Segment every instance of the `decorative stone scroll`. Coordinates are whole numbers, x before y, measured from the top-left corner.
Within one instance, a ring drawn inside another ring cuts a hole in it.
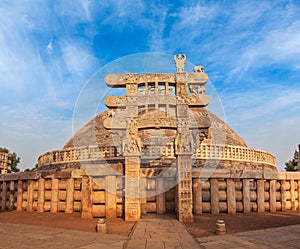
[[[126,97],[122,96],[123,97],[115,96],[107,96],[104,100],[105,105],[109,108],[115,108],[122,107],[126,105]]]

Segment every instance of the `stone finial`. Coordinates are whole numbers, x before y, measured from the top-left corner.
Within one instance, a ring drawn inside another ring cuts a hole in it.
[[[186,55],[184,54],[178,54],[174,55],[174,61],[176,65],[176,70],[177,74],[179,72],[184,72],[184,67],[186,60]]]

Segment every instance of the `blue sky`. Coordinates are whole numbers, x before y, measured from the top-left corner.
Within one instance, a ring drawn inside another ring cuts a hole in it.
[[[38,156],[47,151],[61,148],[72,135],[72,117],[75,104],[82,88],[91,75],[108,63],[123,56],[145,52],[160,52],[170,54],[185,52],[191,63],[204,65],[209,76],[221,99],[224,109],[227,123],[252,147],[268,151],[274,154],[277,158],[279,169],[283,169],[283,163],[291,158],[300,138],[300,1],[235,1],[163,1],[132,0],[128,1],[117,0],[95,1],[90,0],[56,1],[23,0],[21,5],[18,0],[1,0],[0,6],[0,146],[4,146],[17,153],[22,158],[21,169],[33,167]]]

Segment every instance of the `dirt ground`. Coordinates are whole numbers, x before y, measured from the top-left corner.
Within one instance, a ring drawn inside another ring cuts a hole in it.
[[[0,212],[0,222],[7,223],[23,224],[30,225],[46,227],[62,228],[67,229],[84,231],[91,232],[95,232],[95,229],[98,219],[95,218],[91,219],[80,219],[80,213],[67,214],[63,213],[51,213],[47,212],[43,213],[31,212],[22,212],[12,211],[10,212]],[[111,234],[124,235],[128,235],[131,231],[135,222],[126,222],[122,219],[117,218],[115,219],[106,220],[107,228],[107,233]]]
[[[255,230],[270,228],[300,224],[300,212],[279,212],[275,213],[261,213],[237,214],[233,215],[225,214],[214,215],[210,214],[203,214],[198,216],[194,216],[195,222],[193,223],[185,223],[186,226],[191,233],[196,237],[203,237],[216,235],[215,234],[216,223],[218,219],[224,220],[226,228],[227,234],[232,234],[234,233]]]
[[[227,233],[229,234],[246,231],[262,229],[299,224],[300,224],[300,212],[279,212],[274,214],[268,213],[255,213],[231,215],[225,214],[214,215],[210,214],[203,214],[198,216],[194,216],[195,219],[195,223],[185,223],[185,225],[190,232],[196,237],[215,236],[215,225],[217,220],[221,219],[225,221]],[[0,212],[0,222],[33,225],[37,226],[61,228],[68,229],[92,232],[95,232],[95,228],[98,219],[81,219],[79,213],[70,214],[60,213],[52,213],[22,212],[12,211],[10,212]],[[131,231],[135,223],[136,222],[126,222],[122,219],[109,219],[111,220],[106,220],[108,233],[112,234],[125,235],[127,236]]]

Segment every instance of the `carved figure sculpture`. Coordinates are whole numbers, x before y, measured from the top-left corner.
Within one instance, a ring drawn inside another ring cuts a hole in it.
[[[204,66],[197,65],[199,66],[195,66],[193,70],[193,71],[197,73],[202,72],[204,72]]]
[[[186,55],[184,54],[178,54],[174,55],[174,61],[176,65],[176,72],[184,72],[184,67],[186,60]]]
[[[141,152],[142,147],[141,144],[141,140],[139,136],[138,135],[138,124],[136,118],[133,118],[132,122],[130,124],[129,129],[129,133],[128,133],[131,146],[134,150],[135,151]]]

